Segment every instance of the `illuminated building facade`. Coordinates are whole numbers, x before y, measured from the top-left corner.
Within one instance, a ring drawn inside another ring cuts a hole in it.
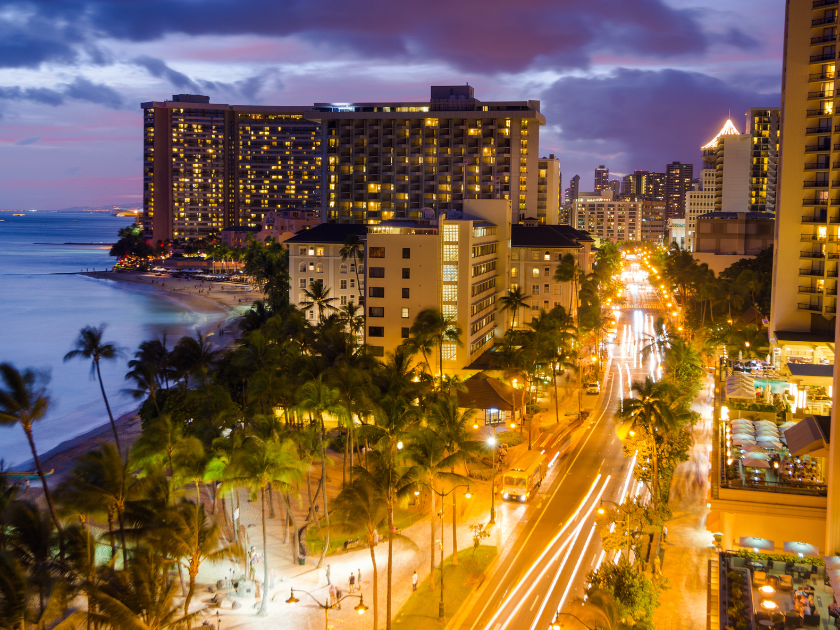
[[[560,221],[560,200],[562,189],[560,160],[553,154],[539,159],[538,165],[536,216],[540,224],[557,225]]]
[[[666,169],[663,194],[666,205],[666,218],[685,218],[685,198],[686,192],[690,190],[693,177],[693,164],[683,164],[676,161],[666,165]]]
[[[154,242],[172,239],[197,239],[220,233],[226,226],[258,227],[267,212],[289,209],[319,209],[321,204],[320,189],[321,148],[319,123],[305,117],[307,108],[243,106],[209,103],[209,96],[175,95],[171,101],[141,103],[144,113],[144,233]]]
[[[316,103],[310,116],[321,121],[321,139],[325,152],[322,168],[323,196],[323,218],[330,222],[353,223],[376,223],[380,221],[421,218],[423,208],[431,208],[437,213],[462,210],[466,200],[500,199],[511,200],[514,223],[537,207],[539,128],[546,123],[537,101],[483,102],[475,98],[473,88],[467,86],[431,86],[431,100],[416,102],[336,103]]]
[[[613,199],[612,190],[607,188],[600,197],[585,196],[578,199],[573,203],[572,212],[572,226],[578,230],[585,231],[591,235],[614,243],[620,241],[642,241],[642,229],[643,199]]]
[[[600,165],[595,169],[594,190],[597,194],[609,186],[609,169],[604,165]]]

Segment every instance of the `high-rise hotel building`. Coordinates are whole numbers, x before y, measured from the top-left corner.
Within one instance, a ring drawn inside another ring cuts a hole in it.
[[[786,15],[781,117],[782,122],[778,185],[772,297],[769,332],[776,362],[782,365],[791,357],[817,362],[830,356],[833,363],[840,249],[840,134],[840,122],[835,117],[837,0],[791,0],[787,5]]]
[[[511,200],[514,223],[538,206],[538,172],[539,128],[546,123],[538,101],[483,102],[475,98],[473,87],[466,86],[432,86],[430,100],[410,102],[316,103],[310,116],[321,122],[321,141],[325,151],[322,169],[324,219],[331,222],[375,224],[380,221],[423,218],[422,208],[431,208],[437,213],[463,209],[465,200],[486,199]],[[547,199],[546,218],[557,215],[556,201]]]
[[[143,224],[146,235],[154,242],[170,239],[194,239],[220,232],[224,227],[260,225],[265,212],[292,209],[321,209],[320,173],[321,165],[320,123],[308,117],[306,107],[270,107],[211,104],[207,96],[175,95],[171,101],[141,103],[144,113],[144,157]]]

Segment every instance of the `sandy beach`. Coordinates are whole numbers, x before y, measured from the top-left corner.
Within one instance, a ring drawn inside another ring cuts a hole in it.
[[[219,315],[223,317],[218,323],[206,327],[202,331],[217,348],[225,347],[235,341],[237,332],[234,322],[261,294],[249,285],[180,279],[146,273],[85,272],[80,274],[98,280],[124,283],[126,289],[151,292],[173,302],[190,311]],[[54,471],[48,480],[51,487],[63,481],[71,469],[75,458],[104,441],[113,441],[113,433],[103,405],[102,413],[103,423],[94,429],[66,441],[39,456],[45,472]],[[115,420],[123,448],[130,448],[141,432],[141,422],[137,413],[139,406],[134,411],[124,414]],[[20,466],[14,466],[18,470],[35,470],[31,460]],[[172,340],[188,331],[173,331]],[[217,333],[223,327],[226,336],[220,337]],[[37,482],[32,484],[32,491],[40,488]]]

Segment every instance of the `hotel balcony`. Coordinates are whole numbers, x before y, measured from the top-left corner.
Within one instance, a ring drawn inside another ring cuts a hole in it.
[[[802,205],[805,206],[828,206],[828,198],[820,198],[814,197],[812,198],[804,198]]]
[[[814,287],[806,286],[799,286],[798,289],[798,293],[802,293],[813,294],[820,293],[820,290]]]
[[[831,147],[830,143],[819,143],[821,144],[807,145],[803,148],[805,153],[826,152],[830,151]],[[839,145],[835,145],[835,150],[838,150]]]
[[[835,270],[830,270],[825,273],[825,276],[829,278],[837,278],[838,276],[838,272],[835,268]]]
[[[821,312],[823,307],[819,304],[808,304],[798,303],[798,310],[801,310],[815,312]]]
[[[814,27],[829,24],[834,24],[837,20],[836,16],[829,16],[820,18],[812,19],[811,23],[813,28]]]
[[[828,61],[833,61],[836,57],[836,53],[821,53],[816,55],[810,55],[809,59],[810,63],[820,63]],[[832,23],[836,20],[832,18],[831,17]]]
[[[836,73],[833,71],[823,72],[811,73],[808,78],[810,82],[823,81],[831,80],[835,79]]]
[[[831,116],[833,116],[833,111],[829,109],[816,109],[810,110],[806,110],[806,117]]]
[[[799,269],[799,276],[812,277],[818,277],[822,278],[824,275],[824,271],[821,269],[817,269],[808,268],[804,269]]]
[[[829,188],[829,182],[825,180],[807,180],[803,182],[803,188]]]
[[[836,306],[825,306],[823,310],[827,313],[836,313]]]
[[[824,254],[820,252],[799,252],[799,258],[820,259],[824,258]]]
[[[832,98],[834,95],[834,88],[825,90],[815,91],[808,92],[808,98],[813,99]],[[833,54],[828,56],[830,60],[833,60],[834,56]]]
[[[837,288],[835,287],[833,288],[826,288],[824,292],[826,294],[824,295],[832,296],[836,296],[837,294]]]
[[[829,170],[830,166],[828,163],[813,162],[809,163],[804,163],[804,170],[808,171],[815,170]],[[840,168],[840,162],[835,163],[835,168]]]
[[[830,42],[836,41],[836,35],[824,35],[822,36],[812,37],[810,41],[811,45],[815,45]]]
[[[805,130],[806,135],[823,134],[828,134],[832,132],[831,127],[819,126],[821,127],[810,127]],[[833,131],[840,131],[840,125],[836,125]]]
[[[812,4],[812,8],[814,9],[822,7],[834,5],[838,4],[838,0],[813,0]]]

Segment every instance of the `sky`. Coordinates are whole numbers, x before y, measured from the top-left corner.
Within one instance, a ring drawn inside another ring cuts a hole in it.
[[[662,172],[670,161],[692,162],[700,169],[700,147],[715,135],[729,117],[743,131],[748,107],[779,106],[780,97],[785,0],[457,0],[426,0],[416,3],[387,0],[111,0],[41,0],[37,2],[0,2],[0,209],[53,209],[87,205],[138,204],[142,198],[142,101],[164,100],[177,93],[201,93],[222,104],[307,105],[318,102],[429,100],[429,85],[472,84],[478,100],[539,100],[548,124],[540,131],[540,155],[558,154],[565,188],[573,175],[580,174],[582,191],[594,188],[594,168],[604,163],[615,177],[640,169]]]

